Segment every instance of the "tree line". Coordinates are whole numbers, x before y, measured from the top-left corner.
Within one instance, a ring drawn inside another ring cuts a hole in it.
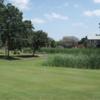
[[[23,13],[16,7],[10,3],[6,4],[4,4],[4,0],[0,0],[0,47],[5,47],[5,52],[7,57],[9,57],[10,51],[11,50],[22,50],[22,48],[29,47],[32,49],[33,53],[33,56],[37,50],[42,47],[49,46],[55,46],[55,41],[51,38],[49,38],[47,33],[41,30],[35,31],[35,29],[31,21],[32,20],[23,20]]]
[[[5,48],[5,53],[8,58],[10,55],[10,51],[15,51],[20,50],[21,52],[23,48],[29,48],[33,51],[33,55],[34,55],[36,51],[40,49],[42,47],[48,47],[53,48],[57,47],[70,48],[75,47],[79,44],[84,44],[85,47],[86,45],[86,40],[88,39],[84,38],[79,41],[79,39],[73,36],[67,37],[63,37],[62,40],[58,41],[56,41],[48,36],[48,34],[42,30],[35,31],[35,27],[33,25],[31,20],[23,20],[23,12],[22,12],[16,7],[10,3],[5,4],[4,1],[5,0],[0,0],[0,46],[1,48]]]

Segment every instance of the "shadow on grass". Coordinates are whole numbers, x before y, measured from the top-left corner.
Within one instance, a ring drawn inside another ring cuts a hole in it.
[[[0,55],[0,60],[7,60],[11,61],[16,60],[21,60],[21,58],[25,59],[24,58],[26,59],[31,58],[36,58],[40,56],[36,55],[32,56],[34,55],[20,55],[12,56],[8,57],[3,55]]]
[[[3,55],[0,55],[0,59],[3,60],[7,60],[11,61],[16,60],[20,60],[20,58],[12,57],[13,56],[8,57]]]
[[[15,57],[24,58],[36,58],[40,56],[37,55],[19,55]]]

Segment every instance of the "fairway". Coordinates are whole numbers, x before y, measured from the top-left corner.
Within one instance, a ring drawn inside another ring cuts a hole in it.
[[[100,100],[100,0],[0,0],[0,100]]]
[[[88,70],[74,69],[51,67],[42,66],[42,62],[46,59],[44,58],[38,57],[36,58],[32,58],[17,60],[7,61],[9,60],[0,60],[0,100],[100,100],[100,71],[98,70]]]

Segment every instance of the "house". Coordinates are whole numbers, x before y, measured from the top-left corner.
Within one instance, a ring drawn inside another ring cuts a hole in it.
[[[100,34],[94,34],[96,35],[87,36],[87,40],[88,38],[87,43],[88,47],[99,47],[100,49]]]
[[[73,48],[77,47],[79,40],[77,37],[73,36],[65,36],[65,38],[64,36],[62,40],[60,40],[59,45],[65,48]]]

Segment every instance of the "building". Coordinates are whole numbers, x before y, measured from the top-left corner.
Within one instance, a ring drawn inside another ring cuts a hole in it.
[[[73,48],[77,47],[79,40],[77,37],[71,36],[67,36],[63,37],[63,38],[59,43],[61,44],[59,45],[65,48]]]
[[[95,47],[100,48],[100,34],[94,34],[96,35],[92,35],[87,37],[88,41],[87,43],[88,47]]]

